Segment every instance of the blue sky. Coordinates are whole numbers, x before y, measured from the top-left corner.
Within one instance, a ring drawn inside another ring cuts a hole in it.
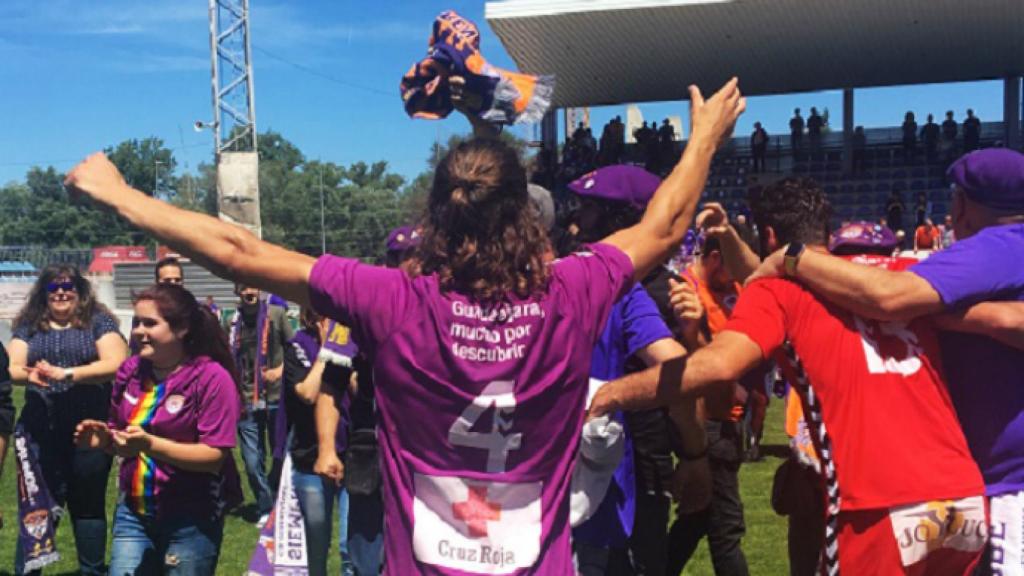
[[[0,12],[0,183],[22,179],[30,165],[52,165],[64,171],[90,152],[129,138],[160,137],[176,152],[180,171],[212,158],[212,138],[208,132],[194,133],[192,122],[211,119],[207,3],[202,0],[2,0]],[[350,0],[251,0],[253,57],[258,128],[280,131],[309,157],[342,163],[387,160],[395,171],[410,178],[422,171],[432,142],[469,129],[462,117],[436,122],[410,120],[402,111],[397,82],[411,64],[423,56],[432,18],[450,7],[483,26],[483,55],[498,66],[514,66],[483,19],[483,1],[386,0],[373,2]],[[923,114],[953,109],[959,118],[971,106],[983,120],[999,120],[1002,115],[1002,85],[1000,81],[862,90],[857,95],[857,123],[870,127],[898,124],[908,108]],[[841,95],[840,91],[752,99],[737,131],[745,135],[759,119],[771,133],[784,133],[792,108],[829,107],[834,124],[840,125]],[[640,105],[647,120],[686,114],[685,102]],[[599,125],[624,110],[623,106],[592,110],[592,120]],[[517,133],[529,136],[533,131],[525,127]],[[315,72],[297,69],[290,61]]]

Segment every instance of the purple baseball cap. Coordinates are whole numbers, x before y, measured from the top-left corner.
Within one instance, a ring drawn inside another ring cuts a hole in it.
[[[834,252],[841,247],[847,246],[859,248],[882,249],[893,249],[898,245],[898,241],[894,233],[887,226],[865,221],[858,221],[846,225],[837,230],[832,234],[829,244],[829,251]]]
[[[971,200],[993,209],[1015,211],[1024,210],[1024,155],[1014,150],[1003,148],[989,148],[968,153],[954,162],[947,171],[947,177],[952,183],[961,188]]]
[[[661,179],[655,175],[641,168],[629,165],[614,165],[601,168],[585,175],[572,182],[568,186],[571,191],[581,196],[597,198],[628,203],[643,210],[661,183]]]
[[[386,247],[388,252],[402,252],[417,247],[421,241],[421,237],[418,231],[412,227],[408,226],[399,226],[390,232],[386,241]]]

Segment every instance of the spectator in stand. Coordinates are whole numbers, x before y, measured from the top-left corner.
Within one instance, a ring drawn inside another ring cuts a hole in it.
[[[926,124],[921,128],[920,135],[925,147],[926,154],[926,158],[929,163],[935,162],[937,158],[940,134],[940,126],[934,122],[934,116],[928,113]]]
[[[966,113],[967,117],[963,123],[964,152],[970,152],[978,149],[980,145],[981,123],[979,119],[974,114],[973,109],[968,109]]]
[[[585,138],[585,133],[586,129],[583,122],[579,122],[571,137],[573,141],[580,142]]]
[[[896,247],[894,251],[894,257],[899,255],[906,250],[906,232],[902,229],[900,229],[895,232],[897,242]]]
[[[794,115],[789,122],[791,141],[791,150],[795,158],[800,153],[802,146],[802,142],[805,123],[803,117],[802,119],[800,108],[796,108],[794,111]]]
[[[878,223],[881,227],[886,228],[888,228],[888,222],[887,218],[883,217],[879,218]]]
[[[938,228],[934,224],[931,218],[925,218],[922,224],[916,228],[914,239],[914,251],[916,253],[923,250],[930,251],[938,250],[940,246],[941,234]]]
[[[9,358],[5,348],[0,343],[0,477],[2,474],[4,461],[6,456],[9,439],[14,430],[15,412],[12,396],[12,387],[9,370]],[[0,529],[4,528],[2,510],[0,510]]]
[[[950,110],[946,112],[946,118],[942,124],[941,128],[942,132],[942,137],[940,146],[943,158],[946,162],[950,162],[954,159],[957,150],[956,141],[958,130],[958,125],[954,118],[954,112]]]
[[[205,305],[208,310],[212,313],[219,319],[220,317],[220,310],[214,299],[214,296],[208,295],[205,300]]]
[[[905,162],[910,162],[913,158],[916,150],[918,125],[917,125],[914,113],[909,110],[905,115],[904,121],[902,125],[902,142]]]
[[[947,214],[944,218],[944,222],[942,226],[940,226],[941,234],[940,249],[946,249],[952,246],[956,240],[956,235],[953,223],[952,215]]]
[[[676,152],[675,146],[676,136],[674,128],[671,124],[668,119],[664,119],[663,123],[658,132],[659,140],[659,154],[661,166],[673,166]]]
[[[824,125],[824,120],[815,107],[812,107],[807,122],[807,130],[812,152],[818,152],[821,147],[821,136]]]
[[[886,214],[891,228],[895,231],[899,231],[903,229],[903,223],[902,219],[905,206],[901,194],[896,191],[892,191],[886,206]]]
[[[758,173],[765,171],[765,161],[769,138],[768,134],[760,122],[755,122],[754,129],[750,139],[750,144],[753,161],[753,172]]]
[[[188,574],[212,576],[217,566],[227,508],[241,501],[241,489],[231,450],[235,445],[235,429],[241,406],[237,375],[226,337],[215,318],[206,312],[191,293],[178,285],[156,285],[135,297],[132,337],[139,342],[139,353],[124,363],[118,371],[107,418],[81,421],[74,434],[80,451],[91,454],[111,452],[120,456],[119,503],[115,512],[110,575],[141,574]]]
[[[917,193],[915,204],[915,216],[916,214],[915,226],[921,226],[930,213],[930,204],[925,193],[923,191]]]
[[[591,351],[615,301],[679,248],[691,221],[717,146],[732,130],[745,105],[735,78],[707,101],[691,86],[691,139],[678,165],[657,191],[639,224],[593,245],[587,256],[571,256],[547,265],[549,244],[528,203],[526,176],[514,149],[494,139],[493,128],[471,115],[475,131],[489,134],[457,145],[439,164],[432,186],[415,275],[366,265],[356,260],[327,255],[316,259],[262,241],[241,228],[209,216],[176,208],[130,187],[109,160],[97,153],[71,171],[64,184],[125,216],[131,224],[229,276],[261,286],[351,326],[356,344],[372,358],[377,387],[385,497],[386,575],[428,573],[448,575],[500,570],[508,572],[561,575],[573,573],[568,524],[568,492],[577,441],[584,423]],[[483,545],[500,557],[470,559],[467,553]],[[497,413],[492,431],[481,433],[487,413]]]
[[[866,141],[866,135],[863,126],[857,126],[854,131],[853,138],[853,154],[852,169],[854,174],[859,174],[865,171]]]
[[[154,268],[155,282],[158,284],[163,284],[184,285],[184,279],[183,268],[180,262],[176,257],[168,256],[157,262]]]
[[[25,400],[18,423],[29,433],[47,486],[57,505],[68,507],[75,537],[80,574],[105,574],[105,557],[107,533],[106,488],[112,458],[103,452],[75,450],[74,434],[77,424],[86,419],[106,420],[110,401],[111,381],[127,354],[127,348],[115,318],[95,297],[91,283],[72,265],[52,265],[45,268],[33,286],[26,303],[13,322],[13,336],[9,346],[11,379],[14,384],[26,385]],[[23,574],[24,560],[20,541],[16,550],[15,573]]]

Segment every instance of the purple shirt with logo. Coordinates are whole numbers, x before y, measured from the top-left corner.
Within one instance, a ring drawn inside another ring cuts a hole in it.
[[[157,403],[153,417],[144,428],[151,434],[182,443],[200,443],[217,448],[234,448],[236,440],[236,426],[241,407],[241,401],[231,376],[222,366],[204,355],[189,360],[165,379],[162,399]],[[132,483],[145,482],[147,493],[152,493],[151,508],[156,517],[181,516],[196,518],[219,514],[221,507],[221,475],[184,470],[154,458],[149,460],[155,465],[149,474],[139,474],[139,457],[130,457],[122,462],[119,474],[119,486],[123,494],[131,493]],[[132,415],[146,395],[143,382],[152,378],[152,366],[134,355],[123,363],[116,376],[107,425],[114,429],[124,429],[129,423]]]
[[[1024,490],[1024,352],[982,336],[944,332],[941,337],[944,364],[951,396],[973,455],[983,474],[989,496]],[[1024,301],[1024,224],[1013,224],[986,228],[973,236],[956,242],[948,249],[934,253],[926,260],[912,267],[911,271],[928,281],[949,309],[959,308],[983,301]]]
[[[625,375],[626,361],[642,349],[659,340],[673,337],[654,302],[642,284],[635,284],[631,290],[614,305],[593,354],[591,365],[591,376],[601,381],[610,381]],[[574,530],[574,538],[602,547],[624,547],[631,533],[634,523],[636,482],[631,438],[627,435],[623,457],[614,474],[614,480],[595,514]],[[616,419],[626,425],[621,413],[616,415]]]
[[[355,260],[324,256],[317,261],[310,278],[311,300],[317,312],[351,326],[355,342],[373,361],[380,421],[387,574],[467,575],[472,574],[572,574],[568,518],[569,482],[583,421],[592,350],[613,304],[632,283],[633,268],[627,256],[611,245],[597,244],[590,253],[571,256],[552,264],[549,290],[534,298],[512,300],[488,309],[459,294],[440,291],[436,275],[410,279],[402,271],[366,266]]]

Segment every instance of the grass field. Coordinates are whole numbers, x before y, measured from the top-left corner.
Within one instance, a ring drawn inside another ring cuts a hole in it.
[[[741,488],[745,509],[747,532],[743,545],[752,575],[780,575],[788,573],[784,519],[774,514],[769,505],[772,477],[780,461],[779,457],[785,454],[785,437],[782,431],[782,402],[773,402],[769,409],[765,433],[766,457],[764,461],[745,465],[741,468]],[[243,479],[247,505],[229,515],[226,524],[218,574],[238,576],[244,573],[256,540],[255,513],[248,487]],[[0,531],[0,574],[12,574],[16,535],[16,487],[13,454],[9,451],[4,473],[0,481],[0,509],[3,513],[6,527]],[[69,522],[63,522],[58,529],[58,549],[62,556],[61,561],[45,570],[46,574],[75,574],[77,570],[73,540]],[[689,575],[713,575],[707,548],[703,543],[683,573]],[[107,506],[112,512],[116,499],[116,470],[112,470],[108,491]],[[338,558],[335,553],[331,557],[329,573],[339,574]],[[15,393],[15,402],[20,407],[23,392],[19,388]],[[239,471],[244,470],[236,449]]]

